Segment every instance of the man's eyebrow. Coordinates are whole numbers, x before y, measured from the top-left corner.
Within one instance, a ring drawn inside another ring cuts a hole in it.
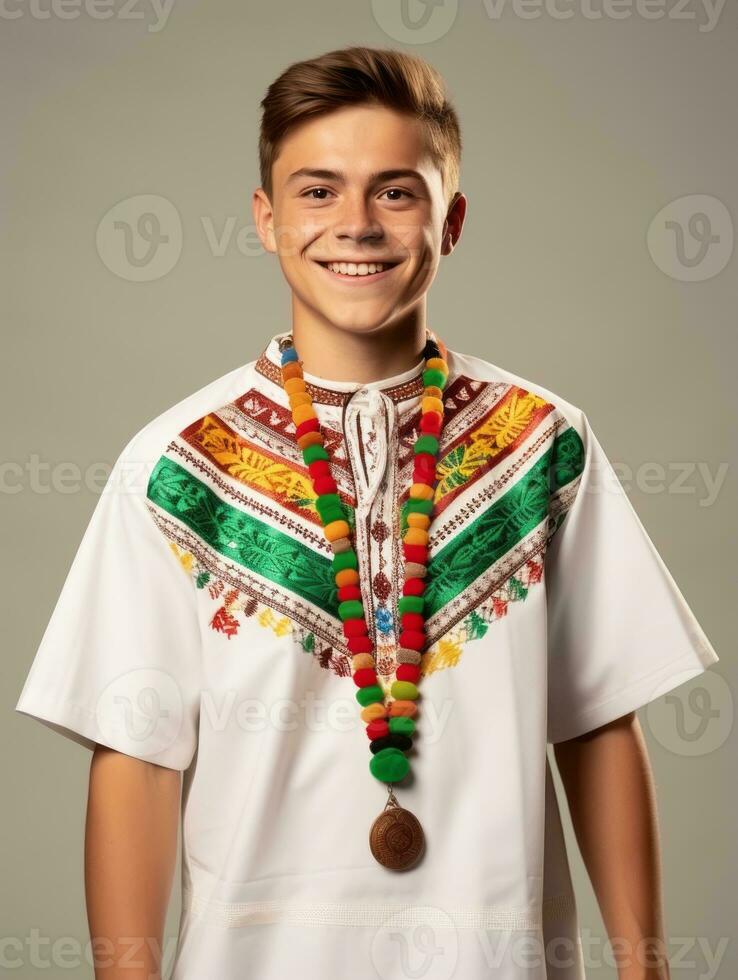
[[[286,184],[301,178],[308,178],[346,183],[345,172],[326,169],[306,168],[300,168],[292,173],[287,179]],[[411,168],[398,168],[375,172],[369,175],[369,183],[377,183],[381,181],[408,178],[416,179],[425,185],[425,180],[419,172]]]

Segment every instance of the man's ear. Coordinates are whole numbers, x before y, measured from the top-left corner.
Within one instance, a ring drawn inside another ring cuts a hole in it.
[[[274,227],[274,212],[270,201],[263,188],[258,186],[252,194],[252,210],[255,226],[261,243],[265,250],[273,253],[277,252],[276,243],[276,237]]]
[[[441,247],[441,255],[448,255],[453,251],[460,238],[467,208],[467,199],[463,193],[459,191],[454,194],[449,206],[444,224]]]

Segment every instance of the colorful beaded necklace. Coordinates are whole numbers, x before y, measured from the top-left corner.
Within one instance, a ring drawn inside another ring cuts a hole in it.
[[[282,382],[288,396],[300,448],[317,498],[315,505],[333,554],[332,564],[338,595],[338,609],[348,650],[352,655],[352,675],[372,755],[369,764],[371,775],[388,785],[389,795],[385,808],[370,828],[370,848],[377,862],[396,871],[414,866],[424,850],[424,833],[415,815],[398,805],[392,786],[407,775],[411,766],[405,753],[412,748],[422,656],[426,647],[425,621],[423,611],[427,572],[428,544],[436,477],[436,463],[444,414],[443,391],[449,374],[444,345],[426,331],[420,425],[420,433],[415,442],[413,480],[407,500],[401,506],[400,525],[405,563],[403,593],[397,603],[401,618],[396,677],[390,688],[392,700],[385,705],[385,695],[377,677],[373,643],[370,637],[362,600],[357,555],[349,536],[350,530],[336,484],[330,472],[328,453],[291,333],[279,340]]]

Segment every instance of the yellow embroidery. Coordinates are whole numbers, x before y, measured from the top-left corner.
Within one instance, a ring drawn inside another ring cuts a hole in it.
[[[532,422],[535,411],[548,403],[542,397],[520,389],[513,389],[511,395],[477,428],[471,431],[463,443],[438,461],[436,469],[438,480],[434,501],[434,506],[446,495],[468,481],[478,469],[516,440]]]
[[[291,619],[284,616],[277,618],[273,610],[269,607],[264,607],[257,617],[257,620],[262,627],[271,628],[278,637],[284,636],[290,633],[292,629]]]
[[[440,640],[429,649],[423,658],[421,673],[423,676],[432,673],[437,670],[455,667],[460,659],[465,638],[465,631],[460,631],[454,636],[448,635]]]
[[[315,509],[314,503],[316,496],[308,475],[299,472],[282,461],[277,461],[263,455],[256,449],[225,431],[212,416],[205,416],[196,437],[203,449],[231,476],[244,484],[285,497],[292,502],[298,502],[307,509]]]
[[[178,547],[175,542],[171,541],[170,540],[169,545],[175,556],[188,574],[191,574],[193,568],[194,558],[193,554]]]

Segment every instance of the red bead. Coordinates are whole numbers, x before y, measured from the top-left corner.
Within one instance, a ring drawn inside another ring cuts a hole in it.
[[[423,630],[425,623],[425,618],[421,613],[413,612],[404,612],[401,616],[401,624],[403,629],[417,630],[419,631]]]
[[[403,552],[407,561],[414,562],[421,564],[426,565],[428,560],[428,549],[426,545],[414,545],[403,542]]]
[[[419,651],[424,650],[426,642],[426,634],[419,631],[411,630],[405,630],[400,633],[399,642],[400,646]]]
[[[373,719],[366,727],[367,736],[372,740],[389,734],[389,723],[384,719]]]
[[[422,412],[420,423],[421,432],[439,435],[441,430],[442,418],[439,412],[434,411]]]
[[[318,459],[308,464],[308,469],[311,479],[315,479],[320,476],[325,476],[330,475],[329,461],[322,459]]]
[[[420,666],[416,664],[410,664],[404,663],[399,665],[396,672],[396,676],[398,680],[408,681],[416,684],[420,678]]]
[[[370,686],[376,684],[377,680],[376,671],[372,668],[360,668],[354,672],[353,679],[356,686],[361,688]]]
[[[413,577],[406,580],[403,586],[403,595],[423,595],[426,585],[425,580],[423,579]]]
[[[364,617],[360,618],[348,619],[343,622],[343,627],[344,635],[348,637],[366,635],[368,631],[368,625]]]
[[[372,652],[373,648],[372,642],[370,636],[357,636],[348,638],[347,645],[348,649],[353,653]]]
[[[338,601],[341,602],[353,599],[362,599],[360,586],[353,584],[347,584],[338,588]]]
[[[296,438],[298,439],[303,435],[311,431],[320,431],[319,421],[316,416],[312,418],[309,418],[298,424],[296,428]]]
[[[337,492],[337,485],[334,479],[329,475],[320,475],[314,479],[313,483],[316,494],[319,495]]]
[[[436,458],[432,453],[422,452],[424,453],[419,453],[414,456],[414,463],[416,466],[420,465],[434,470],[436,463]]]

